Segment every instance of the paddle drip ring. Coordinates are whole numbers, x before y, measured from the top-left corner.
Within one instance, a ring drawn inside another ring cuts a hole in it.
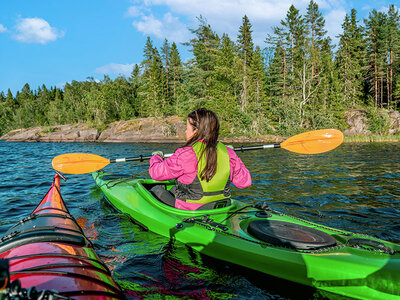
[[[391,248],[387,246],[380,242],[368,239],[357,238],[353,238],[348,240],[347,245],[351,247],[358,248],[369,249],[366,247],[370,247],[374,248],[372,250],[382,251],[383,252],[387,254],[393,255],[395,251]]]

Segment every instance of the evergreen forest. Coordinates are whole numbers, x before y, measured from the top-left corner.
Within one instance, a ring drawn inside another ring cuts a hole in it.
[[[334,45],[325,28],[325,20],[315,1],[311,0],[304,15],[292,4],[285,17],[265,38],[264,47],[256,46],[253,41],[251,20],[244,15],[236,37],[231,37],[226,34],[218,35],[202,16],[198,17],[198,27],[191,29],[192,39],[184,43],[190,53],[190,58],[183,63],[176,44],[165,40],[160,48],[155,47],[149,36],[143,48],[143,62],[135,65],[129,78],[122,76],[112,79],[106,75],[101,82],[90,77],[85,81],[72,81],[61,88],[41,86],[34,90],[27,84],[14,95],[10,92],[0,94],[0,135],[13,129],[49,125],[85,123],[98,129],[113,121],[148,117],[185,116],[195,108],[204,107],[214,110],[220,118],[222,134],[254,136],[266,134],[290,135],[306,130],[325,128],[345,129],[344,112],[353,109],[361,109],[367,112],[370,122],[370,130],[377,134],[387,134],[388,121],[382,111],[400,109],[400,17],[398,9],[392,4],[386,13],[372,9],[366,19],[360,21],[354,8],[343,19],[341,33],[338,37],[338,45]]]

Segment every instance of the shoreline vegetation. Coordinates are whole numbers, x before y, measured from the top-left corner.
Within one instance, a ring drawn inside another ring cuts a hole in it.
[[[166,40],[157,48],[149,36],[143,48],[143,62],[135,65],[129,77],[120,76],[114,79],[106,75],[102,81],[91,77],[84,81],[67,82],[63,88],[41,86],[33,91],[28,83],[16,94],[0,92],[0,136],[19,128],[47,127],[49,131],[67,124],[89,124],[91,131],[71,131],[67,139],[78,141],[88,139],[91,134],[112,141],[111,137],[105,137],[109,124],[126,120],[153,118],[158,119],[186,116],[189,112],[200,107],[205,107],[216,112],[221,122],[221,137],[235,136],[248,138],[292,136],[301,132],[326,128],[335,128],[343,131],[347,139],[369,141],[398,140],[396,135],[400,130],[400,14],[396,5],[390,5],[387,11],[371,10],[367,18],[361,21],[357,17],[357,12],[354,8],[345,16],[336,46],[326,32],[324,17],[315,0],[311,0],[303,15],[293,4],[288,10],[286,15],[270,34],[265,33],[264,45],[255,45],[252,36],[252,26],[248,16],[244,16],[236,37],[216,33],[206,19],[200,16],[197,28],[190,29],[192,39],[182,44],[191,53],[188,58],[182,59],[176,43]],[[174,128],[163,126],[143,133],[138,130],[136,134],[117,135],[116,142],[124,138],[135,140],[146,139],[160,129],[162,134],[154,139],[164,138],[175,139],[167,133]],[[36,132],[30,141],[39,141],[45,133]],[[47,134],[55,140],[61,136]]]
[[[344,143],[358,143],[377,142],[400,142],[400,135],[354,135],[352,136],[344,136]]]
[[[93,124],[79,124],[48,126],[41,126],[29,128],[13,130],[0,137],[0,139],[9,142],[88,142],[121,143],[184,143],[185,139],[185,123],[183,117],[175,116],[164,118],[144,118],[113,122],[97,129]],[[396,134],[380,135],[373,134],[365,127],[367,126],[363,119],[354,119],[354,113],[353,111],[352,125],[344,131],[344,142],[358,143],[371,142],[400,142],[400,117],[392,123],[391,131]],[[235,144],[244,143],[276,143],[281,142],[291,136],[271,135],[248,136],[229,134],[223,134],[219,136],[222,142]]]

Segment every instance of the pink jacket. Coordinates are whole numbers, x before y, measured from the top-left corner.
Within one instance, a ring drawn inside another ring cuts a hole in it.
[[[164,160],[159,156],[155,155],[151,157],[150,162],[149,173],[152,179],[159,181],[175,179],[184,184],[191,184],[197,175],[197,159],[194,151],[192,147],[183,147],[176,150],[174,154],[168,158]],[[250,173],[236,153],[231,148],[227,148],[228,150],[230,165],[230,180],[237,188],[245,188],[251,185],[251,177]],[[185,209],[192,210],[196,209],[203,204],[193,203],[187,203],[178,199],[176,201],[175,207]]]

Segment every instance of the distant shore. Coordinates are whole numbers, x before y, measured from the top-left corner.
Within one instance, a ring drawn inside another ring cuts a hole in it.
[[[52,126],[44,126],[13,130],[1,137],[0,139],[9,142],[90,142],[113,143],[184,143],[186,125],[182,118],[175,116],[164,118],[147,118],[113,122],[99,129],[86,124],[75,124]],[[357,127],[349,123],[349,128],[344,131],[345,138],[345,142],[396,142],[400,141],[400,135],[397,129],[394,134],[382,135],[375,135],[364,129],[364,125],[361,130]],[[227,137],[221,136],[220,140],[226,143],[264,143],[268,142],[275,143],[281,142],[287,138],[279,135],[266,135],[257,137],[235,136],[231,136]]]
[[[86,124],[77,124],[53,126],[43,126],[24,129],[19,129],[13,130],[1,137],[0,139],[9,142],[90,142],[113,143],[185,143],[185,135],[186,123],[179,117],[174,116],[162,119],[148,118],[114,122],[109,124],[103,129],[93,128]],[[237,143],[278,142],[285,139],[280,136],[271,135],[253,138],[243,136],[233,137],[221,137],[221,140],[228,143]]]

